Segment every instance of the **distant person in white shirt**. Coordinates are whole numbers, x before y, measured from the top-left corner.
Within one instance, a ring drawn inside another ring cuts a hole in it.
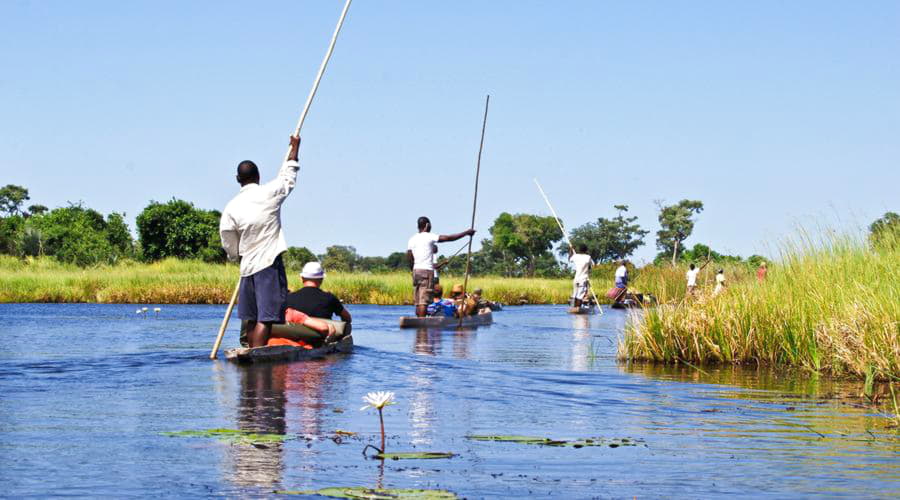
[[[614,279],[614,287],[607,292],[607,297],[618,303],[624,299],[627,291],[627,287],[629,279],[626,265],[627,261],[625,260],[621,260],[615,272]]]
[[[714,295],[717,295],[723,291],[725,287],[725,282],[724,269],[719,269],[716,275],[716,285],[714,291]]]
[[[432,303],[435,273],[434,258],[437,248],[436,243],[450,242],[475,234],[475,229],[470,229],[459,233],[448,235],[438,235],[431,232],[431,221],[425,216],[417,218],[418,233],[409,238],[407,253],[410,268],[413,274],[414,298],[417,317],[425,317],[427,306]]]
[[[238,315],[240,319],[248,321],[247,328],[250,347],[266,346],[270,335],[272,323],[280,323],[284,321],[283,305],[287,295],[287,279],[281,255],[287,248],[280,220],[282,203],[294,188],[299,167],[298,158],[300,138],[291,136],[290,141],[290,152],[274,180],[260,186],[259,168],[251,161],[242,161],[237,167],[237,180],[241,187],[240,191],[226,206],[220,221],[220,235],[223,246],[230,260],[240,259],[240,271],[241,279],[239,295]]]
[[[590,288],[590,273],[594,263],[588,253],[587,245],[579,243],[577,253],[571,246],[569,250],[569,261],[573,266],[575,273],[573,280],[573,293],[572,297],[573,303],[573,307],[578,308],[582,306],[583,302],[587,300]]]
[[[690,264],[689,269],[686,273],[687,287],[687,291],[688,295],[694,295],[697,287],[697,277],[699,273],[709,262],[709,260],[700,267],[701,268],[696,268],[695,264]]]

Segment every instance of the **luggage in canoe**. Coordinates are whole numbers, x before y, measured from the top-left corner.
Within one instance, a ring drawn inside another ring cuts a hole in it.
[[[460,318],[443,316],[420,317],[410,316],[412,317],[405,316],[400,318],[400,328],[454,328],[461,327],[466,328],[492,324],[493,320],[491,311],[477,314],[473,316],[465,316],[460,324]]]

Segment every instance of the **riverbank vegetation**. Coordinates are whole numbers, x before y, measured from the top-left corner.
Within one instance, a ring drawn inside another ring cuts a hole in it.
[[[716,296],[706,293],[680,303],[647,310],[627,327],[625,336],[619,347],[619,357],[629,360],[695,364],[738,363],[796,366],[814,372],[871,379],[896,380],[900,377],[900,229],[896,224],[891,230],[874,230],[869,240],[835,237],[817,241],[805,235],[787,246],[776,269],[770,271],[764,283],[749,279],[734,283],[723,293]]]

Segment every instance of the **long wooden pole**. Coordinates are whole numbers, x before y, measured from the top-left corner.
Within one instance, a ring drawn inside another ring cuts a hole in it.
[[[575,251],[570,239],[553,207],[544,191],[536,178],[535,177],[534,181],[547,205],[554,217],[572,253],[576,252]],[[599,307],[599,302],[595,293],[594,292],[589,279],[589,290],[601,315],[603,309]]]
[[[469,229],[474,229],[476,214],[480,173],[480,165],[483,149],[486,126],[486,122],[488,113],[490,96],[487,94],[486,99],[481,136],[476,165],[476,172],[471,224]],[[470,234],[468,244],[468,251],[466,263],[463,291],[465,297],[470,272],[472,248],[473,236]],[[462,315],[460,315],[460,323],[462,320]]]
[[[312,87],[303,108],[293,135],[299,137],[303,125],[317,90],[333,51],[339,34],[352,1],[353,0],[346,0],[346,1],[330,41],[329,46],[318,71]],[[212,350],[210,355],[210,359],[216,359],[218,350],[225,332],[237,298],[240,285],[240,279],[239,279],[232,296]],[[286,162],[289,157],[291,148],[289,147],[285,157]]]

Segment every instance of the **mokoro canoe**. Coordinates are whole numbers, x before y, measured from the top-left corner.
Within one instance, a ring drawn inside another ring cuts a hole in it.
[[[623,309],[634,308],[651,307],[657,305],[657,300],[654,296],[650,294],[634,293],[628,292],[623,300],[614,303],[609,307],[616,309]]]
[[[324,345],[325,336],[305,326],[294,324],[272,324],[272,336],[300,340],[312,345],[313,349],[291,346],[267,346],[254,348],[244,347],[226,350],[226,359],[237,362],[257,362],[302,360],[320,358],[326,355],[342,352],[351,352],[353,345],[352,334],[345,334],[346,325],[343,321],[322,320],[333,324],[338,335],[338,340]],[[242,322],[241,337],[241,343],[245,346],[246,322]]]
[[[400,328],[454,328],[461,327],[466,328],[492,324],[493,320],[491,311],[471,316],[465,316],[460,324],[460,318],[442,316],[424,317],[409,317],[405,316],[400,318]]]
[[[596,307],[572,307],[568,308],[567,313],[571,314],[582,315],[589,315],[594,314],[598,312]]]
[[[226,360],[241,363],[252,363],[282,361],[294,361],[315,359],[334,354],[351,352],[353,348],[353,340],[352,335],[347,335],[334,342],[309,349],[299,347],[284,345],[268,346],[252,348],[238,348],[225,350]]]

